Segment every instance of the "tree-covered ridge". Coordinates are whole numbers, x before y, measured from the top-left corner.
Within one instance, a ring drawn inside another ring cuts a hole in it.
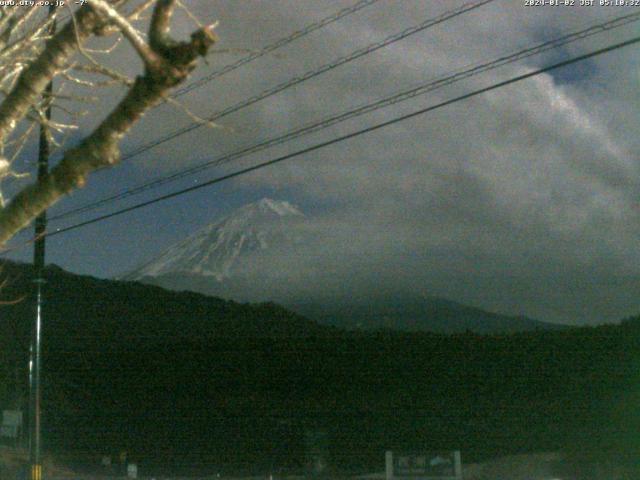
[[[461,448],[466,461],[517,452],[561,450],[595,459],[612,452],[618,462],[637,457],[639,419],[636,413],[640,397],[640,316],[617,325],[505,335],[400,333],[387,331],[349,333],[318,325],[274,305],[244,305],[189,293],[168,292],[154,287],[74,276],[56,269],[48,269],[45,347],[46,438],[50,446],[94,452],[124,446],[143,462],[204,463],[231,470],[300,469],[303,462],[303,431],[314,427],[329,431],[331,452],[335,468],[351,470],[380,469],[385,448]],[[27,301],[2,307],[3,343],[7,344],[6,324],[19,324],[23,357],[26,352],[26,326],[32,306]],[[29,285],[29,273],[19,265],[6,265],[4,272],[12,282],[2,295],[15,298],[21,285]]]

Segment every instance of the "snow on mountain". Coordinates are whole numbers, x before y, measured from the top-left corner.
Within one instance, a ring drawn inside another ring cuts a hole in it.
[[[248,258],[263,253],[290,248],[302,240],[297,227],[306,219],[300,209],[288,202],[264,198],[257,202],[246,205],[236,210],[226,217],[203,228],[179,243],[172,245],[157,258],[129,274],[126,278],[133,279],[181,274],[215,278],[219,283],[231,277],[240,270]]]
[[[557,326],[522,317],[500,315],[435,297],[420,294],[420,284],[414,289],[404,290],[382,282],[370,286],[358,296],[354,280],[337,276],[326,256],[327,242],[320,229],[295,206],[287,202],[265,198],[242,207],[169,248],[155,259],[126,276],[125,280],[136,280],[174,290],[187,290],[243,302],[257,302],[274,301],[314,321],[344,328],[368,329],[385,328],[408,331],[435,331],[445,333],[472,331],[480,333],[499,333],[557,328]],[[332,232],[323,232],[330,238]]]

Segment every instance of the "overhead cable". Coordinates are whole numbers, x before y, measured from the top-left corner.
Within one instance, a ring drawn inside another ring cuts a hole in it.
[[[322,130],[339,123],[453,84],[468,78],[500,67],[568,44],[572,42],[640,20],[640,11],[615,18],[557,38],[483,63],[473,65],[455,73],[443,76],[412,88],[358,107],[297,128],[279,136],[271,138],[222,156],[207,160],[199,164],[119,192],[101,199],[50,217],[51,222],[96,209],[105,205],[170,183],[213,167],[228,163],[265,149],[291,141],[302,136]]]
[[[358,49],[351,53],[303,74],[292,78],[251,97],[213,114],[205,119],[209,122],[213,122],[290,88],[376,51],[394,43],[487,4],[496,0],[479,0],[464,4],[456,9],[450,10],[436,17],[428,19],[418,24],[365,47]],[[123,155],[122,160],[128,160],[159,145],[204,126],[202,122],[194,122],[187,126],[172,132],[137,148]]]
[[[345,8],[314,23],[305,26],[301,29],[294,32],[289,35],[278,40],[257,51],[250,54],[232,63],[210,73],[204,77],[199,79],[180,89],[173,93],[172,97],[178,97],[191,91],[223,75],[235,70],[248,63],[274,51],[298,39],[362,9],[379,1],[380,0],[360,0],[353,5]]]
[[[327,141],[321,142],[309,147],[245,168],[212,179],[197,185],[186,188],[100,216],[62,228],[51,231],[45,235],[49,237],[68,232],[124,214],[173,198],[223,182],[282,162],[348,140],[433,111],[459,102],[547,72],[571,65],[603,54],[635,44],[640,43],[640,36],[618,43],[526,73],[511,78],[428,107],[377,124]]]

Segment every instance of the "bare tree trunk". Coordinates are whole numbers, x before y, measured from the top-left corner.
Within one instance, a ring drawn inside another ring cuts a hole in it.
[[[20,191],[0,212],[0,247],[39,214],[70,192],[85,185],[88,175],[95,170],[116,165],[120,158],[120,141],[145,112],[163,100],[172,88],[184,81],[196,66],[198,57],[205,56],[216,40],[212,25],[194,31],[189,42],[176,42],[169,37],[169,27],[176,0],[157,0],[151,20],[147,44],[115,7],[119,4],[100,0],[93,0],[90,4],[79,9],[75,22],[71,22],[48,42],[40,55],[21,75],[15,86],[0,107],[0,142],[7,138],[32,107],[46,86],[58,72],[62,70],[79,47],[78,43],[106,28],[114,27],[121,31],[143,60],[145,67],[144,73],[136,78],[124,98],[91,134],[76,147],[66,151],[62,159],[47,176]]]

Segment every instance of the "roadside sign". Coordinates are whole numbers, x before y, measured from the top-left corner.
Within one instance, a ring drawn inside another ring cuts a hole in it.
[[[138,471],[137,466],[136,464],[130,463],[127,467],[127,477],[132,479],[136,479],[138,475]]]
[[[22,411],[18,410],[4,410],[2,414],[2,422],[0,425],[0,436],[5,437],[13,438],[17,438],[22,427]]]
[[[460,451],[442,452],[428,452],[396,453],[387,450],[386,457],[386,476],[387,480],[462,480],[462,468]]]

